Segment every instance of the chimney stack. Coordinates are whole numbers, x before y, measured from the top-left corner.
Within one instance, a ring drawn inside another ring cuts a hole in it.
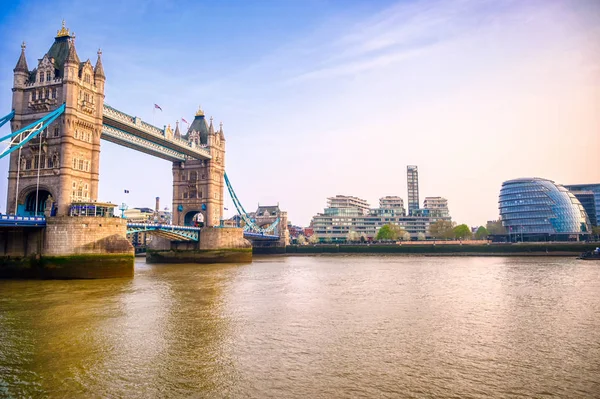
[[[157,212],[159,212],[160,208],[160,197],[156,197],[155,210]]]

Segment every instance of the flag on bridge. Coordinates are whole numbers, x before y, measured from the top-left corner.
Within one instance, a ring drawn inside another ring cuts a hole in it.
[[[154,103],[154,108],[157,109],[161,110],[161,113],[163,111],[161,107],[159,105],[155,104]]]
[[[188,120],[185,120],[182,116],[181,120],[183,120],[181,121],[189,125],[190,124],[186,121]]]
[[[128,194],[126,193],[129,193],[129,190],[126,190],[125,188],[124,193]]]

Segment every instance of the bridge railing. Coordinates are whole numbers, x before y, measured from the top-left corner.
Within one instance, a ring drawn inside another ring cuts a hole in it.
[[[184,147],[192,148],[200,153],[202,153],[210,159],[210,152],[203,146],[198,146],[183,139],[175,137],[167,137],[165,130],[152,125],[144,121],[140,118],[129,115],[106,104],[104,104],[103,114],[110,118],[118,121],[135,128],[141,130],[154,136],[159,137],[163,140],[172,142]]]
[[[35,225],[33,226],[41,225],[46,225],[46,220],[44,216],[30,216],[8,215],[0,215],[0,225]]]

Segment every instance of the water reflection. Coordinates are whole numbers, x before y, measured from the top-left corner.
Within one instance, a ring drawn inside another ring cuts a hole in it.
[[[274,257],[257,259],[251,265],[136,265],[135,279],[91,281],[0,281],[0,396],[101,397],[362,397],[499,397],[524,396],[589,397],[600,391],[600,296],[600,268],[570,259],[550,258]]]

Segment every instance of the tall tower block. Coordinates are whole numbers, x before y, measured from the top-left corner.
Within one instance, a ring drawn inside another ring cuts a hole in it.
[[[186,134],[181,136],[178,124],[173,136],[189,141],[191,145],[204,147],[208,149],[212,158],[208,160],[188,160],[184,162],[173,162],[173,224],[182,225],[193,225],[193,217],[199,213],[205,226],[218,226],[223,216],[224,174],[225,170],[225,138],[221,124],[218,131],[214,130],[212,117],[207,124],[203,110],[199,109]]]
[[[407,177],[408,205],[408,209],[409,215],[413,215],[415,211],[420,208],[419,199],[419,188],[418,173],[418,169],[416,165],[407,165]]]
[[[63,26],[58,32],[50,49],[39,60],[36,67],[30,71],[26,60],[24,43],[14,73],[12,108],[16,111],[10,126],[13,132],[41,118],[64,103],[66,107],[65,113],[53,122],[47,129],[21,149],[11,154],[9,163],[7,213],[26,215],[43,214],[49,195],[55,204],[56,215],[66,215],[71,202],[97,200],[99,175],[100,138],[102,127],[105,77],[99,49],[95,66],[88,60],[81,62],[75,47],[75,34],[67,29],[63,20]]]

